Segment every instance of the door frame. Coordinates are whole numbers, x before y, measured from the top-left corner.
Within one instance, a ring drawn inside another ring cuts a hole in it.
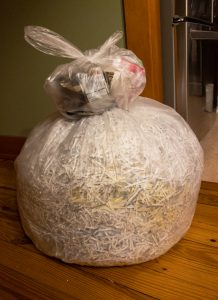
[[[131,50],[142,60],[145,67],[147,81],[146,86],[141,96],[143,96],[163,102],[163,86],[162,63],[161,38],[160,13],[160,0],[123,0],[124,14],[126,37],[127,48]]]

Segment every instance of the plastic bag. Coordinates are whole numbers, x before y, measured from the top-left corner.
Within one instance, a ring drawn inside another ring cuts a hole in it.
[[[126,265],[144,262],[155,258],[163,254],[182,238],[190,226],[195,210],[201,179],[203,164],[203,154],[199,142],[186,122],[172,109],[155,101],[139,97],[130,106],[128,111],[115,107],[102,114],[70,121],[58,115],[53,115],[34,129],[16,161],[18,200],[18,205],[23,226],[25,231],[39,249],[48,255],[56,257],[66,262],[98,266]]]
[[[116,32],[98,49],[87,50],[83,53],[72,44],[56,33],[42,27],[36,26],[27,26],[25,29],[25,37],[26,41],[39,50],[47,54],[75,59],[73,62],[59,66],[48,78],[45,84],[45,88],[47,92],[56,104],[58,109],[65,117],[70,118],[80,117],[86,115],[100,114],[109,109],[115,106],[128,110],[129,105],[143,90],[146,83],[144,66],[132,51],[120,48],[115,45],[122,37],[122,32]]]

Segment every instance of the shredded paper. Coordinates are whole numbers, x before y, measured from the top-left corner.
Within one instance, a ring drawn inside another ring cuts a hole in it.
[[[203,166],[203,154],[199,142],[187,123],[171,108],[148,98],[138,97],[145,85],[145,73],[142,64],[131,51],[119,48],[114,44],[122,37],[120,32],[115,33],[98,50],[90,50],[83,53],[73,45],[57,34],[42,27],[28,26],[25,30],[25,39],[37,49],[46,53],[76,59],[72,62],[58,67],[48,78],[45,85],[46,90],[57,106],[58,111],[33,129],[15,163],[17,176],[18,205],[22,223],[25,231],[39,249],[48,255],[56,257],[68,263],[77,263],[83,265],[103,266],[126,265],[144,262],[155,258],[163,254],[182,238],[190,226],[194,213],[200,185]]]

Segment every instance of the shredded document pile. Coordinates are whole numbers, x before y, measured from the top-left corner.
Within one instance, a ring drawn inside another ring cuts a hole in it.
[[[48,255],[56,257],[68,263],[77,263],[83,265],[103,266],[126,265],[144,262],[155,258],[163,254],[182,238],[190,226],[194,213],[200,185],[203,165],[203,156],[201,146],[187,123],[171,108],[148,98],[139,97],[141,87],[130,90],[135,96],[121,102],[126,105],[119,105],[122,94],[109,92],[115,77],[119,78],[114,85],[126,81],[114,70],[108,70],[114,72],[112,80],[109,85],[104,67],[100,65],[104,72],[98,74],[98,80],[106,81],[99,86],[104,86],[98,99],[107,101],[110,96],[110,105],[98,112],[91,106],[88,115],[82,116],[83,104],[79,113],[66,118],[66,111],[76,112],[75,107],[67,110],[62,106],[60,112],[51,116],[33,129],[16,161],[18,204],[24,230],[38,248]],[[73,84],[82,97],[85,93],[87,104],[92,96],[81,90],[88,85],[79,82],[79,76]],[[55,82],[60,82],[60,74],[56,74],[59,79]],[[63,90],[58,95],[64,97]],[[111,100],[116,104],[111,107]],[[140,77],[142,80],[142,74],[139,68]]]

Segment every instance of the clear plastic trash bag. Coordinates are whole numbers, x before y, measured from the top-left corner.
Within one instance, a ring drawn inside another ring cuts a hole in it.
[[[196,137],[186,122],[171,108],[153,100],[141,97],[134,97],[135,101],[123,99],[122,103],[128,103],[128,110],[122,109],[119,105],[106,109],[102,113],[70,120],[56,113],[34,128],[16,161],[18,204],[21,219],[25,232],[39,249],[48,255],[56,257],[66,262],[86,265],[103,266],[126,265],[144,262],[155,258],[163,254],[182,238],[190,226],[195,210],[200,185],[203,166],[203,152]],[[69,55],[67,50],[61,55]],[[55,52],[48,49],[51,55]]]
[[[58,66],[54,72],[47,78],[45,85],[46,91],[56,104],[58,109],[65,117],[72,118],[88,115],[99,114],[112,107],[117,106],[124,109],[128,109],[128,105],[144,90],[146,80],[144,67],[142,63],[135,55],[132,51],[120,48],[115,45],[122,37],[122,32],[118,31],[113,34],[99,49],[88,50],[83,53],[72,44],[56,33],[45,28],[37,26],[27,26],[25,29],[25,40],[37,49],[47,54],[74,59],[71,63]]]

